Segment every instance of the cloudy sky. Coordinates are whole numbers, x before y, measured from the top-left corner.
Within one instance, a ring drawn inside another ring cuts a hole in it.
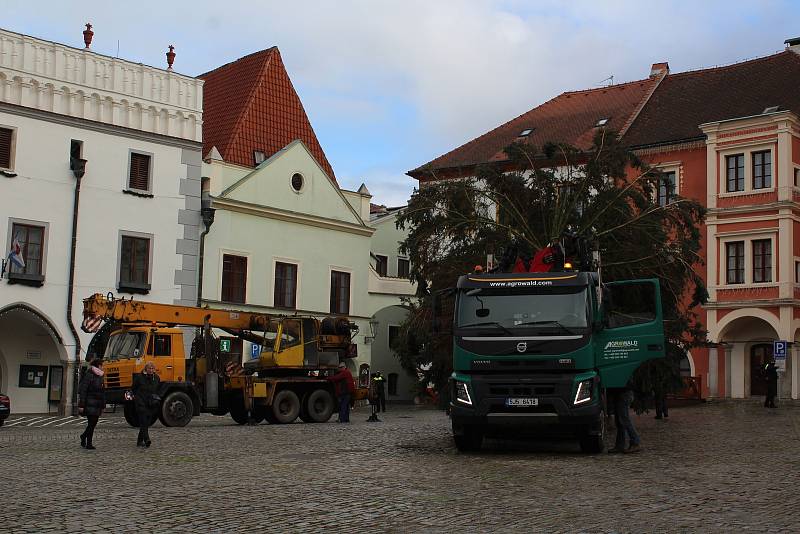
[[[780,51],[786,38],[800,36],[800,2],[771,0],[750,1],[546,0],[333,0],[327,1],[189,0],[117,2],[81,0],[4,0],[1,27],[82,48],[83,23],[94,23],[94,51],[162,67],[167,44],[176,45],[176,71],[194,76],[250,53],[277,45],[322,145],[344,188],[356,188],[365,181],[378,204],[397,205],[405,202],[416,183],[404,173],[565,91],[601,86],[612,75],[615,83],[645,78],[653,62],[668,61],[673,72],[727,64]]]

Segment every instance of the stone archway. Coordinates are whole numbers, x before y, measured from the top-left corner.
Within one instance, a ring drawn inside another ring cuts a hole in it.
[[[752,394],[756,395],[761,394],[759,386],[753,392],[754,384],[758,384],[758,377],[754,375],[753,366],[758,358],[762,359],[767,356],[763,348],[779,338],[778,332],[774,326],[778,320],[775,316],[763,310],[739,310],[724,318],[724,322],[720,322],[718,342],[725,346],[726,354],[726,391],[731,398],[748,398]]]
[[[60,334],[54,324],[44,313],[25,303],[15,303],[0,309],[0,389],[11,397],[14,413],[45,413],[61,409],[59,405],[65,391],[64,385],[69,378],[66,363],[68,357]]]

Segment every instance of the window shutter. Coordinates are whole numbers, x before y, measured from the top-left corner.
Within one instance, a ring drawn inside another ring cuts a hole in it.
[[[148,155],[136,153],[131,153],[130,160],[129,188],[146,191],[150,191],[150,181],[149,177],[150,163],[150,156]]]
[[[5,128],[0,128],[0,168],[11,168],[11,147],[13,131]]]

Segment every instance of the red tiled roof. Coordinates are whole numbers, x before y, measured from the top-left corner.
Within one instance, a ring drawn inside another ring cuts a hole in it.
[[[246,56],[199,76],[204,80],[203,143],[203,155],[216,146],[224,161],[254,168],[254,151],[262,151],[267,159],[296,139],[302,140],[331,179],[335,180],[334,172],[323,151],[298,96],[286,71],[277,46]]]
[[[704,123],[762,114],[766,107],[776,106],[800,114],[800,55],[789,50],[773,55],[727,66],[667,75],[623,138],[627,145],[636,146],[664,143],[705,137],[698,126]]]
[[[658,78],[657,77],[627,83],[594,89],[564,93],[450,152],[408,173],[417,177],[425,171],[450,168],[466,167],[486,162],[506,160],[503,149],[516,140],[524,141],[539,147],[548,142],[564,142],[583,149],[590,149],[596,129],[597,120],[609,118],[606,128],[619,132],[623,131],[630,119],[653,88]],[[533,130],[527,137],[519,137],[520,133],[528,129]]]

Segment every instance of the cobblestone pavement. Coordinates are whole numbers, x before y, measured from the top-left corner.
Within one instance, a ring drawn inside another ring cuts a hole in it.
[[[148,450],[135,448],[136,430],[115,423],[97,428],[95,452],[79,449],[79,428],[74,425],[35,427],[18,425],[0,429],[0,532],[82,531],[142,532],[155,531],[214,532],[284,531],[503,532],[800,532],[800,404],[782,404],[777,410],[766,410],[753,401],[706,404],[673,409],[669,421],[655,421],[651,414],[635,418],[646,450],[632,455],[582,455],[572,442],[523,442],[491,440],[483,453],[467,455],[454,451],[447,417],[439,411],[391,407],[381,423],[367,423],[368,409],[355,411],[352,424],[236,426],[228,417],[201,416],[185,428],[162,428],[158,423],[151,431],[153,446]]]

